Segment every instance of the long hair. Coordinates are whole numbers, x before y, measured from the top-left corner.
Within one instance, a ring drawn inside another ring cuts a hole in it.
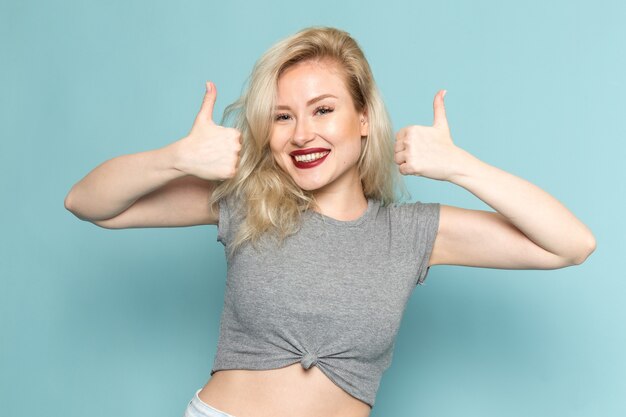
[[[401,184],[393,159],[393,133],[388,114],[377,88],[369,65],[359,45],[347,32],[329,27],[310,27],[278,42],[263,54],[256,63],[250,76],[248,85],[239,99],[226,108],[223,121],[234,119],[234,126],[242,133],[242,147],[238,169],[234,177],[221,183],[213,192],[210,203],[214,211],[220,198],[230,195],[245,203],[240,208],[245,219],[241,225],[232,244],[232,252],[244,242],[256,243],[263,235],[273,236],[280,241],[298,230],[302,213],[308,209],[313,208],[315,203],[312,193],[299,188],[288,174],[283,171],[275,161],[269,147],[279,77],[289,67],[305,60],[321,60],[334,62],[339,67],[357,111],[365,110],[368,118],[368,133],[358,163],[358,169],[365,197],[380,200],[383,206],[396,201],[396,191]]]

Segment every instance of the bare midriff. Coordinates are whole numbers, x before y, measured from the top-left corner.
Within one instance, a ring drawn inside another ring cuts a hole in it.
[[[215,372],[211,378],[198,395],[203,402],[219,410],[236,417],[368,417],[371,411],[369,405],[347,393],[335,384],[315,366],[305,370],[299,362],[282,368],[269,370],[223,370]]]

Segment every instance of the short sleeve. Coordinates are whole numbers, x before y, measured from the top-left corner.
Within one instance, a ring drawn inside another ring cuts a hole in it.
[[[235,198],[231,195],[227,195],[218,200],[219,212],[217,241],[222,243],[225,247],[229,246],[234,239],[237,230],[244,217],[243,216],[241,211],[243,206],[240,199]]]
[[[218,228],[217,241],[222,243],[226,247],[230,241],[228,240],[231,211],[227,197],[223,197],[218,201],[219,209]]]
[[[398,246],[400,252],[404,258],[403,261],[408,263],[411,269],[415,271],[415,279],[413,283],[415,285],[423,284],[427,276],[429,269],[428,263],[430,258],[439,227],[440,203],[424,203],[419,202],[398,205],[392,212],[392,219],[396,233],[400,239]]]
[[[427,276],[429,269],[428,263],[433,250],[434,242],[438,233],[440,212],[440,203],[419,203],[416,207],[418,227],[416,245],[419,261],[416,285],[422,285]]]

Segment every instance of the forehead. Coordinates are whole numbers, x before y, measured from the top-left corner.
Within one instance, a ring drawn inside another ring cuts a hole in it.
[[[345,81],[345,76],[338,64],[330,61],[320,61],[306,60],[293,65],[284,70],[278,79],[278,95],[279,99],[287,99],[299,97],[303,95],[314,94],[333,93],[344,95],[348,94]],[[308,97],[301,97],[305,99]]]

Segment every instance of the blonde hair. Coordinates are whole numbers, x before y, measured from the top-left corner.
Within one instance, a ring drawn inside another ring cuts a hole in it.
[[[380,200],[384,206],[396,200],[396,191],[401,184],[393,159],[393,133],[388,114],[376,86],[370,67],[359,45],[347,32],[328,27],[310,27],[278,42],[263,54],[256,63],[250,76],[248,86],[239,99],[226,108],[223,121],[234,117],[234,126],[242,133],[242,148],[236,176],[220,184],[213,192],[210,203],[214,210],[219,199],[232,194],[245,203],[240,209],[245,219],[241,225],[232,244],[232,251],[248,240],[253,244],[265,235],[274,236],[279,242],[299,229],[301,213],[314,207],[315,202],[312,194],[299,188],[288,174],[277,165],[268,146],[272,130],[278,78],[289,67],[305,60],[329,61],[338,64],[357,111],[366,111],[369,129],[358,163],[358,167],[365,197]]]

